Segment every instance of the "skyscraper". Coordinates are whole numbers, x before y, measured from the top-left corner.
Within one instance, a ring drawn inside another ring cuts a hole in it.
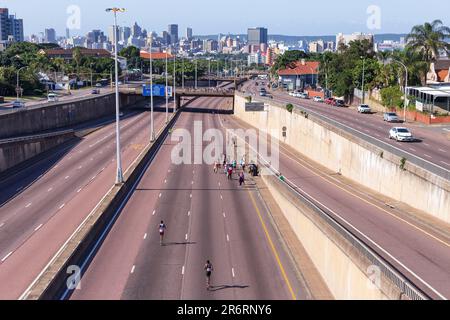
[[[188,27],[186,30],[186,38],[187,40],[191,40],[193,36],[193,32],[192,28]]]
[[[168,27],[168,32],[170,36],[171,40],[171,44],[175,44],[178,43],[178,25],[176,24],[170,24]]]
[[[114,42],[114,26],[109,26],[108,31],[108,38],[110,42]],[[119,40],[119,34],[120,28],[121,27],[117,26],[116,31],[116,35],[118,42]]]
[[[23,19],[18,19],[13,15],[9,15],[9,11],[8,8],[0,8],[0,41],[8,41],[12,37],[16,42],[20,42],[24,41]]]
[[[253,45],[258,46],[262,44],[267,44],[268,42],[268,30],[265,28],[260,27],[258,28],[249,28],[248,31],[248,45],[253,46]]]
[[[138,38],[136,37],[140,37],[142,34],[142,29],[137,23],[136,21],[132,28],[131,33],[132,36]]]
[[[44,36],[44,42],[49,43],[56,43],[56,33],[55,29],[51,28],[49,29],[45,29]]]

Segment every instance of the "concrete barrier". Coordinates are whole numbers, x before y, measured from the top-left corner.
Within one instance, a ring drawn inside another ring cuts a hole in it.
[[[0,174],[10,169],[14,169],[18,165],[47,151],[74,138],[74,130],[66,130],[68,131],[59,132],[37,136],[17,138],[17,139],[0,140]]]
[[[352,236],[341,231],[337,223],[333,224],[319,209],[311,205],[275,176],[269,175],[262,175],[264,181],[272,195],[299,239],[333,295],[337,300],[380,300],[421,299],[415,293],[406,289],[405,281],[395,269],[384,262],[369,250],[352,242]]]
[[[290,114],[283,105],[272,101],[268,102],[270,106],[267,112],[245,112],[245,105],[246,101],[244,96],[237,92],[235,100],[235,116],[251,125],[271,134],[277,139],[289,145],[312,160],[381,194],[409,205],[446,222],[450,222],[450,181],[408,162],[403,167],[401,158],[387,151],[315,117],[297,108]],[[286,138],[282,136],[284,126],[287,130]]]
[[[122,207],[128,199],[150,163],[167,136],[169,129],[173,127],[180,113],[178,111],[171,119],[168,125],[158,133],[156,141],[148,145],[125,173],[125,182],[122,186],[113,186],[97,206],[83,222],[57,254],[54,257],[47,267],[31,286],[29,291],[24,294],[20,299],[35,300],[47,300],[60,299],[66,292],[67,286],[67,282],[71,275],[68,272],[71,266],[80,266],[84,272],[102,242],[120,213]]]
[[[46,131],[55,130],[79,124],[114,114],[115,110],[115,95],[112,93],[99,96],[85,98],[75,101],[65,102],[61,102],[37,108],[27,109],[8,114],[0,115],[0,139],[26,135],[32,135]],[[144,97],[136,95],[121,94],[121,108],[126,108],[143,100]]]

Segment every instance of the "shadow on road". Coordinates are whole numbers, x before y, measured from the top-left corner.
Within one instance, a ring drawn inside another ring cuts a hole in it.
[[[195,242],[170,242],[168,243],[163,243],[162,247],[163,246],[171,246],[184,245],[188,246],[186,245],[194,245],[197,243]]]
[[[251,287],[248,285],[220,285],[218,286],[211,286],[209,289],[209,291],[216,292],[216,291],[220,291],[228,289],[245,289]]]

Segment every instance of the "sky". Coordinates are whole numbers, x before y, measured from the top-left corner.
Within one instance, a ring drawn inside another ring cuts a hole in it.
[[[418,0],[347,0],[343,1],[333,0],[312,1],[294,0],[238,0],[218,1],[210,0],[174,0],[166,1],[142,0],[0,0],[0,7],[8,7],[11,13],[24,20],[25,35],[38,34],[46,28],[54,28],[58,35],[64,35],[68,20],[72,35],[84,35],[92,29],[100,29],[106,31],[113,21],[113,15],[105,12],[105,8],[112,6],[127,8],[126,12],[118,15],[118,24],[131,26],[136,22],[149,31],[160,32],[167,29],[167,25],[172,23],[179,24],[180,37],[184,35],[186,27],[192,27],[194,35],[223,34],[245,34],[248,27],[262,26],[269,28],[269,34],[308,36],[334,35],[340,32],[344,33],[361,32],[377,34],[386,33],[408,33],[412,26],[436,19],[442,20],[446,25],[450,25],[450,0],[427,0],[426,2]]]

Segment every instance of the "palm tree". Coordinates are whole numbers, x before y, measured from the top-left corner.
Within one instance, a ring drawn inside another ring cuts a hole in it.
[[[441,20],[435,20],[429,24],[428,22],[423,25],[417,25],[413,27],[410,33],[406,38],[409,47],[415,51],[420,52],[424,60],[429,64],[434,61],[439,57],[439,51],[444,50],[448,53],[450,50],[450,44],[445,41],[450,35],[450,27],[444,26]]]

